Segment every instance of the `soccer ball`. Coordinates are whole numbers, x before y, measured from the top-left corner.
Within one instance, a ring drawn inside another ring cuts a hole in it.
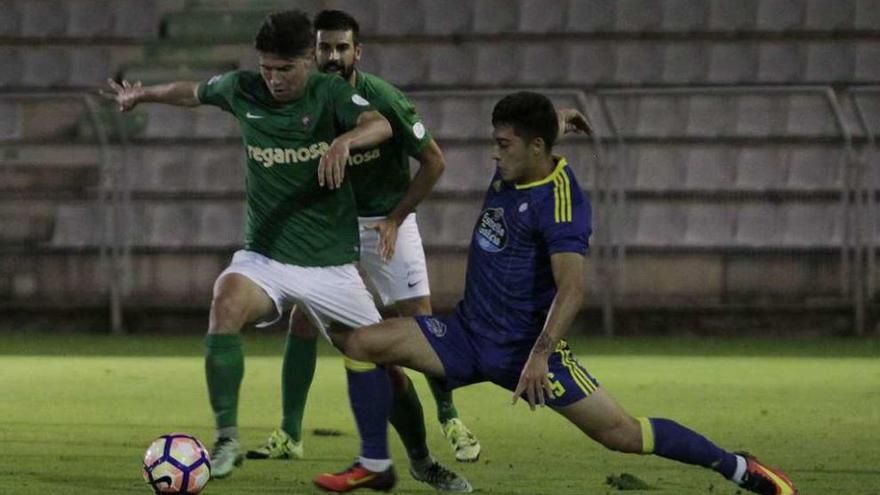
[[[187,434],[172,433],[157,438],[146,451],[143,466],[143,477],[156,494],[170,494],[193,495],[200,493],[211,477],[211,469],[209,456],[203,444],[196,438]]]

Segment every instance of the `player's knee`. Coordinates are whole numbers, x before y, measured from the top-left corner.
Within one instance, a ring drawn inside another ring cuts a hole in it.
[[[209,331],[213,333],[220,333],[232,331],[238,331],[247,321],[247,307],[241,299],[234,296],[220,294],[214,297],[211,306],[211,322]]]
[[[610,450],[625,453],[640,453],[642,449],[641,429],[638,421],[633,418],[625,417],[612,426],[603,430],[596,432],[593,436],[598,442]]]
[[[381,346],[376,345],[376,339],[372,338],[368,327],[351,330],[340,347],[348,357],[356,360],[370,362],[382,363],[382,351]]]

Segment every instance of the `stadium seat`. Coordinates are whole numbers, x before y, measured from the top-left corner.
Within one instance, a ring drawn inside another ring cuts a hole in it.
[[[10,100],[0,99],[0,114],[4,118],[0,118],[0,142],[20,139],[23,133],[22,126],[22,108],[17,102]]]
[[[53,224],[52,205],[45,202],[29,201],[6,201],[0,202],[0,223],[3,227],[0,231],[0,245],[17,244],[35,245],[45,243],[51,239]]]
[[[383,0],[381,9],[379,9],[378,32],[383,35],[393,36],[406,35],[415,35],[424,32],[425,27],[424,22],[425,14],[422,10],[422,5],[418,2],[414,2],[410,0]]]
[[[147,105],[141,110],[147,114],[147,125],[143,132],[143,137],[148,138],[181,138],[185,136],[192,136],[195,128],[195,112],[204,110],[202,108],[197,110],[161,105]],[[219,111],[213,110],[218,113],[214,115],[219,115]]]
[[[20,101],[21,138],[31,140],[66,141],[76,137],[79,123],[87,113],[86,109],[80,101],[68,100],[35,100]]]
[[[818,95],[811,96],[789,96],[788,101],[788,118],[787,133],[799,136],[817,137],[822,136],[828,137],[841,135],[827,100]]]
[[[458,199],[429,199],[419,206],[418,215],[419,228],[422,233],[430,233],[430,235],[424,235],[423,240],[427,247],[453,247],[464,248],[469,245],[473,227],[479,215],[481,204],[480,200]]]
[[[767,203],[748,202],[738,207],[736,211],[734,238],[734,245],[738,247],[755,248],[764,248],[780,245],[782,227],[779,212],[779,206]]]
[[[662,74],[660,81],[671,84],[697,84],[704,83],[707,78],[709,63],[708,59],[709,43],[701,41],[693,41],[689,42],[678,42],[658,43],[657,45],[663,47],[662,62]]]
[[[785,41],[783,42],[765,42],[758,44],[758,66],[756,81],[763,83],[796,83],[803,80],[805,60],[805,47],[803,42]]]
[[[516,81],[520,83],[538,86],[548,85],[560,82],[566,69],[566,59],[561,44],[551,43],[542,43],[538,44],[530,43],[523,46],[518,50],[520,55],[520,71]]]
[[[698,32],[705,31],[709,16],[709,3],[705,0],[662,0],[662,32]]]
[[[866,81],[875,82],[880,81],[880,43],[873,41],[868,42],[861,42],[856,44],[856,50],[855,77],[856,81]]]
[[[760,0],[758,7],[756,27],[761,31],[777,32],[800,29],[803,25],[805,15],[804,0]]]
[[[709,0],[710,10],[708,28],[711,31],[728,32],[743,32],[754,31],[757,19],[757,11],[760,0],[741,0],[732,2],[728,0]]]
[[[378,58],[381,69],[379,75],[396,86],[403,86],[424,84],[428,78],[429,52],[430,46],[422,44],[387,44],[371,55]]]
[[[183,145],[170,147],[143,146],[137,147],[139,154],[137,163],[129,165],[129,173],[135,191],[207,193],[230,192],[235,193],[244,192],[244,157],[240,146],[235,145],[213,146],[203,146]]]
[[[630,129],[634,127],[637,136],[644,137],[668,137],[680,132],[685,117],[682,106],[682,99],[656,96],[646,96],[634,100],[635,106],[630,108],[638,113],[629,112],[624,121],[620,125]]]
[[[786,130],[786,117],[788,113],[788,102],[785,97],[764,95],[754,96],[748,95],[727,100],[734,105],[732,109],[736,118],[735,135],[745,137],[753,137],[762,138],[784,135]]]
[[[560,2],[553,6],[555,8],[548,8],[546,0],[519,0],[519,8],[520,6],[518,31],[528,33],[556,33],[560,32],[564,29],[565,21],[565,6]]]
[[[704,248],[709,247],[725,247],[730,246],[733,240],[734,228],[734,215],[731,206],[722,204],[704,203],[691,203],[685,208],[686,222],[685,232],[680,242],[686,247]]]
[[[516,43],[493,44],[482,43],[476,45],[476,61],[475,72],[473,80],[477,84],[496,86],[509,85],[516,81],[520,68],[522,46]]]
[[[476,34],[488,34],[509,33],[516,32],[519,22],[519,2],[511,2],[507,0],[474,0],[473,29]]]
[[[492,159],[492,148],[485,144],[473,144],[453,146],[440,143],[446,160],[447,167],[435,187],[435,191],[455,193],[474,193],[481,194],[487,190],[491,179],[494,173],[495,165]]]
[[[746,83],[755,81],[758,67],[757,58],[757,48],[752,42],[715,43],[709,48],[709,59],[708,82],[726,84]]]
[[[97,205],[93,202],[77,202],[73,203],[63,203],[57,206],[54,217],[54,227],[50,243],[54,247],[66,248],[75,247],[93,247],[101,245],[101,227],[103,223],[98,214]]]
[[[4,14],[0,17],[0,37],[14,37],[19,35],[19,26],[20,22],[17,3],[10,2],[10,4],[5,6]]]
[[[109,50],[101,48],[78,48],[70,52],[71,62],[71,69],[69,78],[67,84],[74,86],[95,88],[103,86],[108,76],[112,74],[111,65],[111,55]]]
[[[662,2],[655,0],[616,0],[616,7],[615,31],[632,33],[647,32],[658,32],[663,18],[662,6]]]
[[[653,201],[630,202],[627,223],[635,222],[633,227],[625,228],[633,237],[629,238],[634,246],[643,247],[669,247],[679,245],[684,237],[687,225],[686,215],[679,204],[670,202],[651,200]]]
[[[789,150],[786,154],[787,171],[785,181],[786,187],[795,190],[806,191],[836,188],[841,187],[842,181],[843,151],[837,146],[826,147],[822,146],[801,146]]]
[[[112,8],[112,2],[108,0],[99,0],[83,1],[65,1],[68,14],[67,36],[78,38],[109,37],[113,35],[114,12]]]
[[[614,79],[616,63],[615,51],[617,42],[598,41],[594,42],[577,43],[566,50],[568,59],[566,65],[565,82],[581,87],[612,83]]]
[[[806,248],[832,247],[840,244],[842,237],[842,220],[839,216],[839,207],[830,204],[790,203],[784,206],[782,215],[783,227],[783,233],[780,244],[787,247]]]
[[[783,182],[782,153],[778,148],[760,148],[752,147],[739,151],[736,163],[736,169],[733,184],[737,189],[762,191],[778,189]]]
[[[160,24],[159,2],[152,0],[147,1],[141,0],[112,0],[112,5],[114,12],[114,37],[149,39],[158,37]],[[130,14],[137,11],[137,15]]]
[[[193,240],[198,246],[239,246],[243,240],[244,236],[243,228],[244,224],[244,201],[227,201],[225,202],[209,202],[198,208],[198,227],[197,234]]]
[[[804,24],[804,28],[808,30],[834,31],[841,30],[852,29],[854,23],[856,8],[856,2],[852,0],[840,1],[842,0],[806,0],[806,18]],[[874,1],[875,11],[878,5]]]
[[[30,37],[59,37],[64,36],[67,30],[67,17],[63,2],[56,0],[18,0],[19,30],[21,36]]]
[[[612,0],[570,0],[566,24],[565,28],[567,32],[579,33],[602,32],[609,32],[614,31],[615,27],[616,8],[616,2]]]
[[[71,64],[69,51],[59,48],[52,48],[34,47],[20,50],[23,64],[20,82],[23,86],[42,88],[67,86],[70,78]]]
[[[631,42],[627,43],[620,43],[615,51],[616,59],[614,77],[614,83],[628,85],[649,85],[660,80],[664,70],[663,65],[664,58],[663,53],[663,45],[651,42]]]
[[[464,34],[470,32],[473,19],[473,11],[469,8],[463,8],[462,3],[458,0],[422,0],[421,7],[425,15],[424,24],[425,33],[429,35],[451,35]]]
[[[622,178],[626,184],[640,190],[659,191],[680,189],[684,183],[684,175],[682,153],[679,148],[668,146],[640,146],[629,152],[631,168],[628,173],[624,173]]]
[[[856,8],[854,18],[854,26],[856,29],[871,30],[876,30],[880,29],[880,11],[876,0],[856,0]]]
[[[835,83],[852,81],[855,74],[855,48],[852,43],[839,41],[837,42],[814,42],[806,43],[807,56],[804,77],[808,82],[831,82]]]
[[[475,74],[474,63],[474,54],[475,48],[473,44],[432,44],[427,56],[428,70],[427,80],[432,84],[446,86],[453,86],[470,85]]]
[[[686,146],[681,152],[684,169],[684,179],[682,183],[683,187],[689,190],[716,191],[730,188],[735,167],[736,151],[728,146]]]

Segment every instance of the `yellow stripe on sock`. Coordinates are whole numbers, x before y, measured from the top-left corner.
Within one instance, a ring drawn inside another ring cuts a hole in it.
[[[654,434],[652,425],[649,419],[645,417],[639,417],[637,419],[641,426],[642,440],[642,454],[652,454],[654,450]]]
[[[376,369],[376,364],[368,362],[364,362],[358,361],[345,357],[344,360],[345,368],[351,371],[356,372],[367,372]]]

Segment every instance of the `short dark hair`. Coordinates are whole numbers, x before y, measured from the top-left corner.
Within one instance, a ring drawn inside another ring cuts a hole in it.
[[[254,40],[254,47],[258,52],[275,54],[287,58],[295,58],[303,55],[314,46],[314,41],[311,22],[307,14],[299,10],[289,10],[269,14],[265,18]]]
[[[551,151],[558,134],[558,121],[556,111],[551,101],[544,95],[533,92],[524,91],[508,95],[501,99],[495,106],[492,113],[492,126],[511,126],[515,134],[529,141],[536,138],[542,138],[549,153]]]
[[[314,25],[314,30],[337,31],[352,31],[352,38],[355,45],[359,44],[359,24],[352,16],[345,12],[340,10],[323,10],[315,16]]]

